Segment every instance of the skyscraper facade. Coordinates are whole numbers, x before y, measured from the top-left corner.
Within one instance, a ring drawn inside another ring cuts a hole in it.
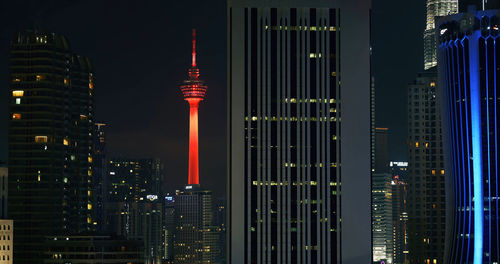
[[[390,162],[389,167],[391,171],[392,181],[391,180],[392,214],[392,248],[393,264],[405,264],[409,263],[408,238],[408,215],[407,196],[408,192],[407,173],[408,162]]]
[[[211,191],[199,189],[198,185],[187,185],[184,190],[177,192],[175,197],[176,225],[176,229],[174,247],[174,263],[179,264],[196,264],[215,263],[216,251],[217,233],[213,224],[213,214],[212,195]]]
[[[392,188],[391,184],[392,176],[388,173],[372,173],[372,222],[373,256],[373,263],[382,263],[393,264],[393,236],[392,213],[393,213],[392,206]]]
[[[437,50],[435,34],[435,17],[448,15],[453,14],[458,12],[458,0],[427,0],[426,8],[427,12],[426,17],[426,27],[424,33],[424,69],[426,70],[436,66],[437,64]]]
[[[229,0],[227,13],[228,25],[228,193],[229,263],[371,263],[370,186],[371,167],[370,94],[370,51],[369,30],[370,2],[365,0],[343,1],[295,0],[289,1]]]
[[[433,68],[418,75],[414,82],[408,86],[408,168],[408,209],[409,247],[410,263],[424,263],[430,262],[443,263],[445,236],[445,197],[444,168],[440,109],[436,99],[437,79],[437,69]]]
[[[499,207],[500,186],[498,157],[499,153],[497,128],[499,124],[498,112],[500,100],[498,84],[499,80],[500,47],[496,43],[499,33],[500,10],[472,11],[445,17],[438,21],[439,59],[439,74],[443,111],[443,121],[447,179],[447,197],[448,211],[447,248],[445,257],[446,263],[468,263],[479,264],[500,262]]]
[[[97,231],[102,231],[104,227],[104,210],[105,212],[104,204],[106,200],[108,181],[109,178],[107,173],[106,140],[105,130],[106,124],[102,123],[95,123],[94,129],[94,134],[93,173],[94,178],[93,182],[94,202],[94,217],[98,223],[96,227]]]
[[[34,263],[42,258],[42,240],[46,235],[68,234],[92,231],[97,223],[92,219],[93,202],[92,183],[93,177],[92,164],[94,121],[93,112],[94,74],[89,59],[73,53],[66,38],[58,34],[33,31],[26,31],[16,35],[12,43],[10,55],[9,116],[9,214],[16,226],[15,231],[14,251],[16,263]]]

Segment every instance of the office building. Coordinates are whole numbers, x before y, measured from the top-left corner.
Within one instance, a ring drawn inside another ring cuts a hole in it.
[[[408,87],[408,169],[408,204],[409,256],[412,263],[436,262],[443,263],[445,235],[445,200],[444,167],[442,143],[441,118],[440,109],[436,99],[437,79],[436,69],[433,68],[417,75],[419,76]]]
[[[213,225],[213,214],[212,195],[211,191],[200,189],[198,185],[186,185],[184,190],[177,191],[175,198],[176,226],[174,249],[174,263],[179,264],[192,264],[215,263],[216,252],[215,251],[217,240],[217,234],[216,229]]]
[[[143,242],[139,240],[126,240],[121,238],[108,236],[82,235],[77,236],[53,236],[47,237],[43,247],[44,251],[44,257],[43,262],[36,263],[53,264],[80,263],[102,263],[125,264],[144,264],[144,259]]]
[[[380,263],[393,264],[393,228],[392,215],[393,211],[392,206],[392,188],[391,184],[392,176],[388,173],[373,173],[372,178],[372,228],[373,250],[373,263],[380,264]]]
[[[435,18],[439,16],[444,16],[458,12],[459,0],[426,0],[426,27],[424,33],[424,70],[426,70],[436,66],[437,64],[437,50],[435,34]],[[461,2],[465,0],[460,0]]]
[[[12,42],[10,56],[9,109],[9,143],[8,147],[9,187],[9,218],[13,219],[16,225],[15,232],[14,251],[16,263],[32,263],[41,260],[43,237],[50,235],[80,233],[94,230],[96,223],[92,217],[93,203],[92,193],[93,167],[92,159],[93,149],[94,118],[93,114],[94,75],[91,64],[88,58],[74,54],[71,50],[68,40],[63,35],[34,31],[26,31],[17,34]]]
[[[375,173],[389,173],[389,129],[387,128],[376,127],[375,130],[375,165],[374,167]]]
[[[138,159],[114,158],[109,160],[107,167],[108,172],[107,187],[107,198],[109,202],[129,202],[133,201],[138,202],[141,197],[145,197],[147,195],[160,195],[163,181],[163,165],[159,159]]]
[[[301,0],[281,1],[247,0],[229,0],[227,5],[228,37],[228,224],[228,263],[371,263],[371,161],[370,50],[370,1],[360,0],[339,1]]]
[[[389,165],[391,172],[392,179],[391,183],[392,201],[392,248],[393,264],[404,264],[409,263],[408,238],[408,219],[407,196],[408,192],[407,173],[408,162],[390,162]]]
[[[170,264],[174,263],[174,252],[175,232],[177,227],[176,225],[175,202],[175,196],[168,194],[165,196],[164,207],[163,216],[164,214],[164,222],[163,237],[164,241],[163,258],[164,262]]]
[[[442,100],[446,171],[447,203],[447,242],[445,259],[446,263],[468,263],[479,264],[500,262],[499,209],[499,158],[497,129],[499,122],[497,105],[500,101],[498,94],[499,72],[499,47],[496,43],[499,33],[500,10],[475,11],[471,8],[468,13],[462,13],[438,19],[439,67],[440,93]]]
[[[5,264],[12,264],[14,259],[13,255],[14,227],[13,220],[0,219],[0,263]]]

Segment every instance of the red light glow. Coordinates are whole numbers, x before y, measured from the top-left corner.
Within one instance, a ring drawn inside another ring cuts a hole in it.
[[[188,72],[188,79],[184,81],[183,85],[180,87],[185,100],[189,103],[190,108],[189,139],[189,158],[188,181],[188,185],[199,184],[199,166],[198,143],[198,111],[199,103],[204,99],[207,88],[203,81],[199,80],[199,70],[196,66],[196,42],[195,38],[196,34],[195,29],[193,29],[193,38],[192,43],[193,47],[192,54],[192,65]]]

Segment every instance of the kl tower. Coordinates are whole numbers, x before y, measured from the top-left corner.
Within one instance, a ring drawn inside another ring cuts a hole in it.
[[[192,38],[192,64],[188,71],[188,79],[184,81],[180,88],[183,94],[184,98],[189,104],[190,112],[189,135],[189,159],[188,182],[189,185],[199,185],[199,168],[198,145],[198,110],[199,104],[204,98],[206,93],[207,87],[202,80],[199,79],[199,70],[196,64],[196,32],[193,28]]]

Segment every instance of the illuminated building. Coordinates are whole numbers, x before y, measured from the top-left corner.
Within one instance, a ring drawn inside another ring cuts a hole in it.
[[[92,195],[93,167],[92,159],[93,149],[94,118],[93,114],[95,78],[89,59],[72,53],[67,38],[58,34],[33,31],[26,31],[16,35],[12,42],[10,54],[9,107],[9,197],[8,201],[9,215],[16,225],[14,247],[16,263],[34,263],[42,259],[42,243],[46,235],[70,234],[93,231],[97,223],[93,217],[93,199]]]
[[[436,66],[437,64],[437,51],[435,33],[435,17],[448,15],[453,14],[458,12],[459,0],[427,0],[426,9],[426,27],[424,33],[424,69],[426,70]],[[460,0],[461,2],[465,0]]]
[[[163,165],[159,159],[133,159],[120,158],[108,160],[107,168],[108,166],[107,198],[109,202],[137,202],[142,197],[144,197],[149,194],[160,195],[161,190],[161,186],[163,182]]]
[[[437,80],[437,74],[434,68],[418,74],[414,82],[408,85],[408,179],[408,220],[409,242],[409,259],[414,263],[423,263],[428,261],[432,264],[434,260],[438,263],[443,263],[445,237],[445,192],[444,169],[440,108],[436,98]]]
[[[409,263],[408,250],[408,219],[407,196],[408,191],[407,188],[407,176],[408,162],[390,162],[389,167],[391,171],[392,181],[391,180],[392,204],[392,250],[393,264],[402,264]]]
[[[213,224],[213,216],[212,195],[211,191],[205,190],[201,190],[198,185],[186,185],[184,190],[177,192],[175,198],[176,226],[174,248],[174,263],[179,264],[192,264],[215,263],[215,251],[217,239],[217,233]]]
[[[388,173],[373,173],[372,178],[372,228],[373,250],[373,263],[381,263],[392,264],[393,257],[392,240],[393,236],[392,215],[393,212],[392,207],[392,188],[391,184],[392,176]]]
[[[369,30],[370,2],[365,0],[326,1],[314,0],[267,1],[261,0],[229,0],[227,7],[228,31],[228,191],[228,263],[371,263],[371,164],[370,45]]]
[[[174,263],[174,249],[175,235],[176,225],[175,202],[175,197],[168,194],[165,196],[164,207],[163,216],[164,214],[164,226],[163,235],[164,243],[163,258],[164,262],[169,263]]]
[[[438,27],[439,61],[439,76],[442,101],[446,169],[447,203],[449,207],[447,221],[447,242],[445,260],[449,263],[468,263],[479,264],[500,262],[499,207],[499,153],[497,128],[499,124],[498,107],[500,100],[498,84],[499,80],[500,46],[496,44],[499,34],[500,10],[477,11],[470,9],[468,13],[462,13],[441,18],[437,23]]]
[[[189,135],[189,157],[188,184],[199,184],[198,136],[198,110],[199,104],[205,97],[207,86],[199,78],[199,70],[196,64],[196,46],[195,31],[193,28],[192,53],[192,65],[188,72],[190,77],[182,83],[181,90],[185,99],[189,103],[190,111],[190,121],[189,126],[190,130]]]
[[[133,240],[107,236],[80,235],[78,236],[51,236],[45,238],[44,249],[44,260],[36,263],[53,264],[80,263],[103,263],[126,264],[145,264],[143,242],[139,240]]]

